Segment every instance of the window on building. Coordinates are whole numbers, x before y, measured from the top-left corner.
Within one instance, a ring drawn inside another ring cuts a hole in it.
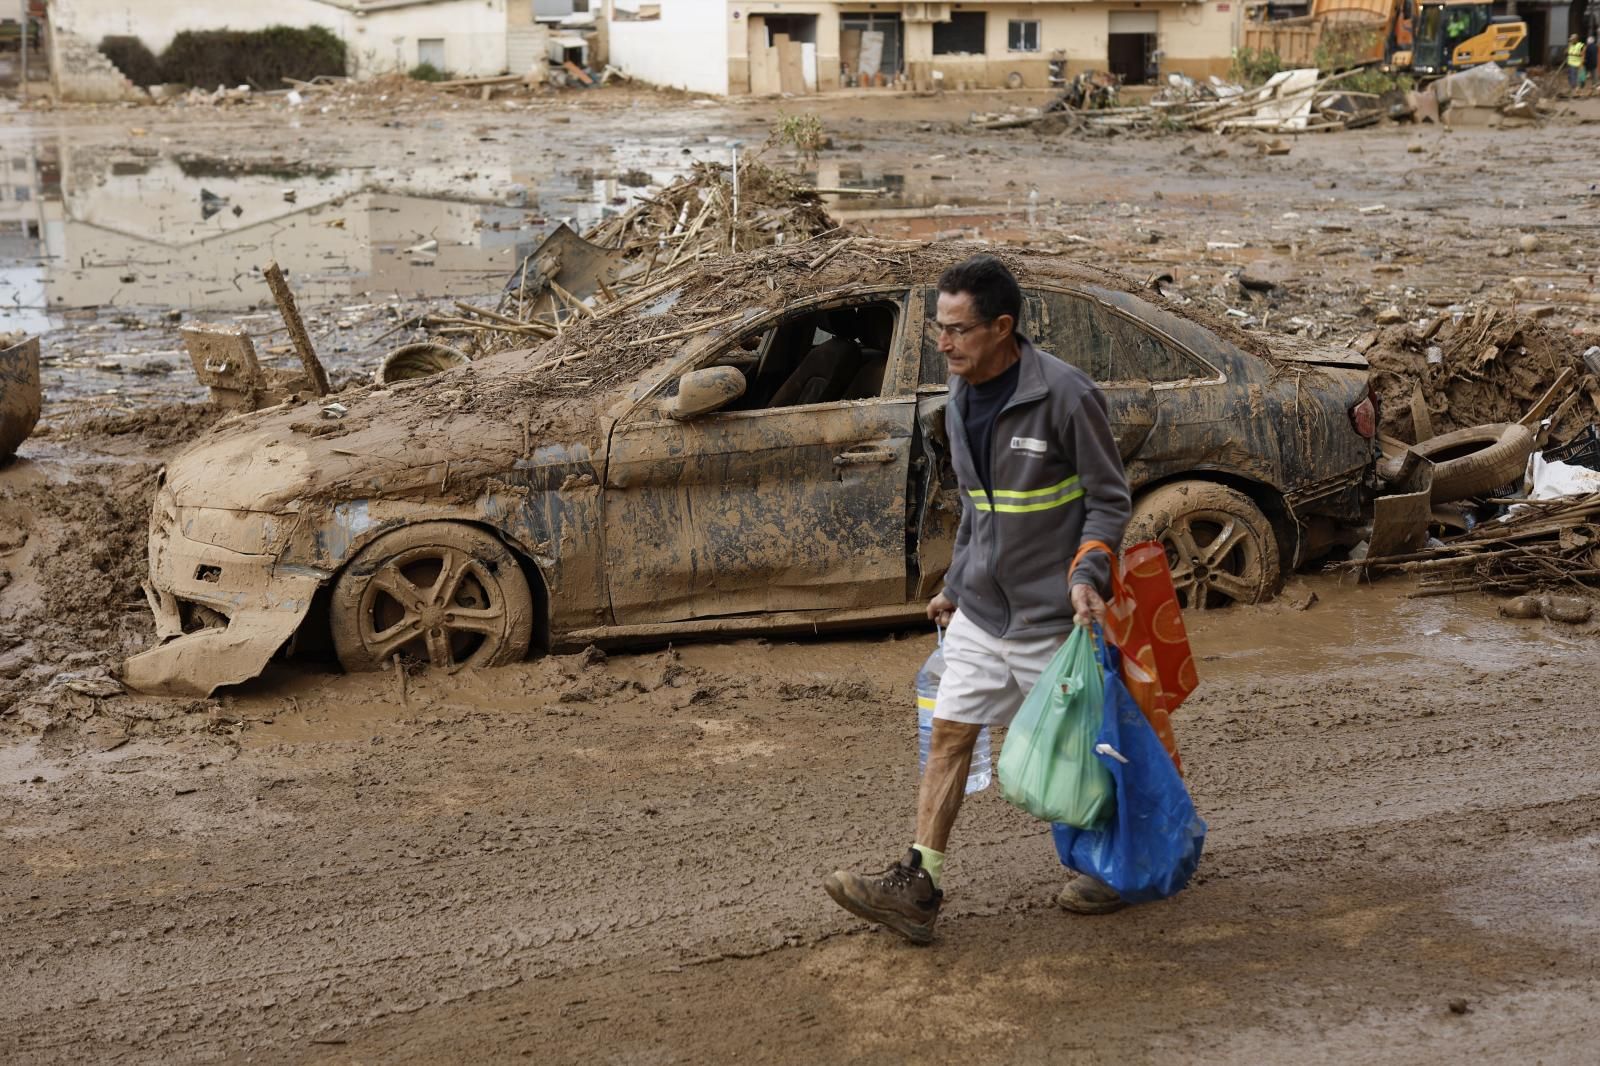
[[[1040,52],[1040,22],[1036,20],[1010,20],[1008,24],[1008,49],[1013,52]]]
[[[443,71],[447,69],[445,62],[445,42],[443,38],[419,38],[417,42],[419,65],[430,65],[437,70]]]
[[[982,12],[953,12],[949,23],[933,23],[933,55],[967,54],[980,55],[986,53],[986,15]]]

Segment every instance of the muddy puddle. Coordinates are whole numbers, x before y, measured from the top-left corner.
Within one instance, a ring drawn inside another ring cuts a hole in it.
[[[1246,610],[1184,615],[1203,678],[1312,678],[1367,665],[1375,674],[1402,668],[1416,672],[1419,656],[1425,656],[1426,670],[1505,672],[1534,661],[1582,657],[1593,642],[1587,627],[1567,627],[1551,623],[1522,624],[1498,616],[1498,599],[1480,595],[1417,597],[1411,580],[1391,579],[1369,584],[1329,574],[1299,574],[1276,601]]]
[[[291,350],[259,268],[273,260],[285,269],[323,360],[333,370],[365,375],[383,354],[380,342],[423,301],[456,298],[492,305],[517,264],[563,222],[581,231],[682,175],[696,159],[729,160],[728,138],[626,138],[578,152],[520,148],[485,127],[471,156],[415,149],[345,154],[338,165],[289,154],[205,154],[149,136],[110,145],[95,142],[93,131],[9,131],[0,141],[12,194],[0,200],[0,321],[6,329],[44,334],[43,381],[48,404],[79,402],[122,408],[166,400],[203,401],[207,392],[190,376],[177,325],[212,319],[245,326],[264,358],[287,357]],[[443,124],[429,121],[413,143],[427,145]]]
[[[291,156],[211,156],[154,145],[77,145],[59,136],[9,144],[4,150],[16,192],[0,219],[0,307],[14,327],[46,332],[99,310],[151,308],[210,312],[252,310],[271,298],[258,270],[269,259],[284,267],[302,303],[391,296],[420,297],[476,296],[496,292],[517,262],[563,221],[582,230],[685,172],[694,159],[727,160],[730,150],[717,137],[698,142],[631,140],[585,155],[584,165],[509,152],[469,161],[325,165]]]

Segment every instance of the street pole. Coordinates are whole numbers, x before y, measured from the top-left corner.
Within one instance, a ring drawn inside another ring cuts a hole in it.
[[[737,225],[739,214],[739,152],[742,145],[742,141],[734,141],[730,144],[732,160],[732,204],[730,232],[730,252],[737,252]]]

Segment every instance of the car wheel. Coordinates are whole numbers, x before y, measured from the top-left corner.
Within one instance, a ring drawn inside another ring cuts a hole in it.
[[[1125,544],[1156,540],[1164,545],[1180,602],[1185,608],[1208,609],[1236,603],[1255,603],[1270,597],[1276,591],[1281,577],[1280,553],[1277,538],[1269,520],[1249,497],[1231,487],[1206,481],[1184,481],[1161,486],[1138,498],[1124,537]]]
[[[475,527],[446,522],[426,522],[393,530],[362,549],[334,583],[330,622],[335,651],[344,669],[354,672],[379,669],[397,655],[448,671],[500,665],[525,657],[533,629],[533,601],[528,582],[515,558],[497,538]]]

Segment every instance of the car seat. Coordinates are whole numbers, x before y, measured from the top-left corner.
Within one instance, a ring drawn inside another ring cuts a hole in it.
[[[839,398],[849,400],[875,398],[880,394],[887,366],[888,352],[892,344],[895,322],[894,313],[884,306],[868,306],[857,311],[858,337],[862,345],[860,366]]]
[[[855,338],[859,327],[856,311],[848,307],[826,311],[820,325],[832,338],[811,348],[796,368],[774,393],[767,406],[780,407],[828,402],[843,398],[862,364],[862,348]]]

